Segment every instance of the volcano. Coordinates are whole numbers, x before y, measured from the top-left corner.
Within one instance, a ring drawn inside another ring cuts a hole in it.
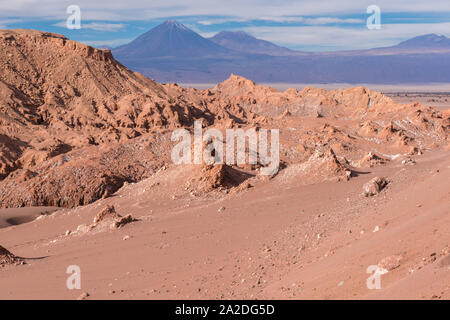
[[[120,59],[139,59],[151,57],[181,57],[212,56],[223,55],[229,53],[228,49],[224,48],[209,40],[204,38],[177,21],[168,20],[147,32],[142,35],[130,43],[117,48],[113,51],[115,56]]]

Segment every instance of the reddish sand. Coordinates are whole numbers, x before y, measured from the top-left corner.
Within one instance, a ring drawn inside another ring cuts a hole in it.
[[[37,221],[0,230],[1,243],[17,255],[24,257],[49,256],[43,260],[30,261],[25,265],[5,268],[0,271],[1,284],[0,298],[77,298],[80,290],[69,291],[66,287],[66,268],[70,265],[79,265],[82,272],[82,289],[95,299],[122,298],[322,298],[326,299],[349,298],[417,299],[450,298],[449,234],[450,230],[450,152],[444,151],[418,158],[416,166],[404,166],[397,162],[346,182],[331,182],[305,186],[299,182],[285,185],[275,180],[235,196],[218,200],[186,197],[176,198],[152,190],[151,180],[124,187],[115,196],[84,207],[61,210]],[[112,232],[65,236],[66,230],[74,230],[80,224],[88,224],[107,202],[114,205],[118,213],[130,213],[140,220]],[[392,255],[402,255],[400,266],[382,277],[382,290],[371,291],[366,288],[366,268]],[[371,198],[361,197],[362,184],[379,174],[390,177],[392,183],[380,194]],[[437,259],[433,263],[428,260],[434,253]],[[447,256],[447,263],[439,264]]]
[[[0,209],[0,228],[3,228],[15,225],[19,225],[25,223],[30,222],[34,220],[42,215],[48,215],[60,209],[56,207],[23,207],[25,208],[20,208]]]

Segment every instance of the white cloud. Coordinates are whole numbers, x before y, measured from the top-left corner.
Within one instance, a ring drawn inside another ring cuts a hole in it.
[[[65,21],[68,16],[66,7],[75,3],[82,8],[82,27],[92,30],[109,31],[119,31],[124,28],[123,21],[139,20],[148,21],[170,17],[202,17],[197,21],[187,20],[191,24],[198,23],[204,26],[231,21],[240,22],[265,19],[271,21],[285,23],[283,27],[248,27],[243,29],[258,37],[293,48],[328,50],[367,48],[392,45],[411,37],[432,32],[449,35],[450,23],[406,24],[383,25],[382,30],[369,31],[362,26],[355,29],[355,24],[360,24],[367,15],[366,10],[368,6],[374,4],[373,0],[231,0],[220,0],[100,0],[96,1],[88,0],[2,0],[0,4],[0,26],[7,26],[11,19],[32,20],[43,19]],[[436,12],[450,14],[450,1],[438,0],[412,0],[404,1],[378,0],[374,2],[381,8],[382,14],[399,12],[406,13],[411,17],[416,13]],[[300,22],[308,26],[289,26],[289,22]],[[362,18],[344,19],[339,17],[351,15]],[[335,23],[339,26],[328,26]],[[226,17],[216,19],[211,17]],[[83,25],[83,20],[89,22]]]
[[[365,21],[361,19],[344,19],[332,17],[315,17],[289,16],[264,16],[253,20],[249,19],[241,18],[230,17],[216,18],[212,18],[205,20],[201,20],[196,23],[207,26],[221,24],[229,22],[237,22],[260,21],[267,21],[281,23],[300,23],[312,25],[340,24],[357,24]]]
[[[257,19],[261,17],[300,16],[322,16],[346,14],[365,14],[366,9],[374,0],[319,0],[245,0],[193,0],[189,1],[183,0],[105,0],[101,1],[79,0],[75,3],[81,7],[83,18],[89,20],[142,20],[180,16],[230,16],[245,19]],[[62,19],[67,16],[66,11],[67,6],[73,4],[74,0],[16,0],[12,1],[0,1],[0,17],[35,17],[57,19]],[[405,1],[377,0],[376,3],[383,12],[450,12],[450,1],[436,0],[413,0]]]
[[[198,24],[207,26],[211,25],[215,25],[220,24],[231,22],[243,22],[250,21],[244,18],[228,17],[224,17],[226,18],[210,18],[205,20],[201,20],[197,21]]]
[[[126,25],[124,24],[119,24],[103,23],[99,23],[94,22],[90,23],[82,24],[81,27],[85,29],[89,29],[97,31],[107,31],[111,32],[118,31],[124,28],[125,28]]]
[[[308,18],[304,19],[304,23],[307,24],[316,25],[337,24],[359,24],[364,22],[364,20],[360,19],[345,19],[329,17],[319,17],[317,18]]]
[[[20,19],[0,19],[0,28],[4,29],[8,27],[9,25],[15,23],[19,23],[23,21]]]
[[[242,29],[257,37],[285,46],[292,48],[307,50],[319,50],[321,51],[351,49],[367,49],[371,48],[395,45],[404,40],[420,35],[431,33],[435,33],[450,36],[450,21],[449,23],[409,24],[383,24],[381,30],[369,30],[366,28],[349,28],[337,26],[297,26],[275,27],[248,27]]]
[[[127,25],[123,24],[111,23],[105,23],[92,22],[88,23],[82,23],[81,26],[82,29],[88,29],[96,31],[113,32],[122,30]],[[65,28],[67,27],[66,22],[67,21],[63,21],[52,25],[55,26]]]
[[[134,40],[133,38],[123,38],[123,39],[103,40],[93,40],[81,41],[84,43],[91,46],[96,47],[111,47],[113,48],[121,45],[126,44]]]

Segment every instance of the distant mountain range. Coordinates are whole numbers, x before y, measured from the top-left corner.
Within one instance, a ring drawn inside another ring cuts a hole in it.
[[[208,39],[217,44],[231,50],[239,52],[259,54],[265,54],[273,56],[287,56],[303,54],[304,53],[292,50],[287,48],[276,45],[268,41],[258,39],[252,36],[245,32],[241,31],[237,31],[233,32],[229,31],[223,31]]]
[[[405,41],[401,43],[396,47],[401,48],[408,48],[437,49],[450,49],[450,39],[444,36],[439,36],[435,34],[429,34],[422,36],[418,37]]]
[[[424,35],[402,42],[396,46],[363,50],[328,52],[306,52],[292,50],[252,36],[242,31],[233,32],[223,31],[210,38],[205,38],[176,21],[168,21],[150,30],[128,44],[112,49],[114,57],[127,67],[162,82],[205,83],[224,81],[232,72],[259,82],[310,83],[359,83],[394,84],[450,83],[450,38],[433,34]]]

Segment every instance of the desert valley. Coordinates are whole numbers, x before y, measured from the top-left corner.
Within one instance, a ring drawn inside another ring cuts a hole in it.
[[[0,299],[414,299],[450,299],[450,109],[446,95],[437,93],[432,97],[392,93],[388,96],[365,87],[328,90],[316,87],[280,90],[261,85],[236,74],[210,88],[198,89],[159,83],[122,65],[109,50],[97,49],[53,33],[18,29],[0,31],[0,220]],[[194,121],[202,120],[204,128],[280,129],[280,170],[269,177],[259,174],[264,164],[234,165],[176,165],[171,161],[172,133],[177,127],[192,130]],[[66,270],[71,265],[80,266],[82,289],[68,291]],[[371,265],[384,270],[379,290],[370,290]]]

